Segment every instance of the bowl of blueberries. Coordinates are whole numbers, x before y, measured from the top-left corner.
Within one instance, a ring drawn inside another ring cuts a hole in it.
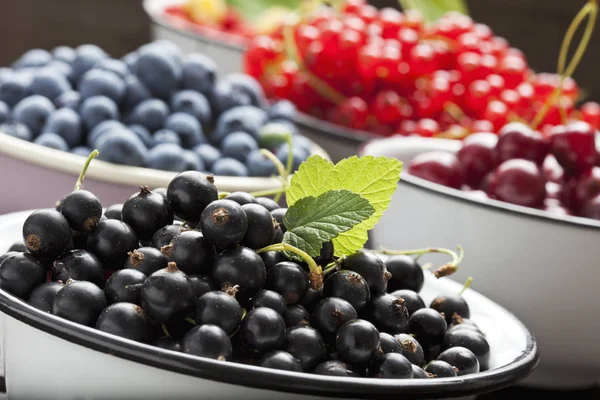
[[[598,312],[590,297],[600,277],[600,271],[596,268],[598,253],[596,247],[600,239],[600,168],[596,163],[598,135],[590,125],[580,121],[558,126],[546,137],[517,122],[506,124],[499,133],[475,133],[462,142],[444,139],[409,137],[395,137],[373,141],[362,148],[361,154],[394,157],[404,162],[406,167],[386,219],[373,228],[371,239],[374,246],[415,246],[423,235],[442,246],[458,242],[471,250],[469,258],[464,262],[465,268],[477,271],[476,286],[485,295],[510,309],[534,331],[544,358],[527,382],[540,387],[569,388],[592,386],[597,384],[600,373],[600,350],[594,344],[594,334],[600,327],[599,320],[588,317]],[[555,321],[560,314],[568,318],[569,329],[579,332],[578,346],[564,345],[564,334]],[[394,221],[403,220],[409,229],[400,229]],[[454,276],[458,279],[465,279],[464,269]]]
[[[97,46],[89,44],[73,48],[62,46],[51,50],[33,49],[25,53],[9,67],[0,69],[0,168],[4,171],[19,171],[19,174],[2,173],[1,184],[15,189],[4,197],[0,211],[7,212],[46,206],[49,198],[54,199],[68,187],[79,172],[86,157],[96,148],[101,153],[88,172],[86,184],[106,203],[116,203],[141,179],[152,187],[164,187],[177,172],[195,170],[214,175],[222,190],[268,190],[280,187],[281,182],[273,176],[278,174],[278,165],[286,167],[291,174],[311,153],[328,157],[322,148],[300,134],[294,120],[296,109],[290,102],[268,102],[259,84],[251,77],[241,73],[220,74],[214,60],[200,53],[185,54],[172,42],[161,40],[144,45],[119,59],[113,58]],[[24,188],[36,188],[37,196],[23,196]]]

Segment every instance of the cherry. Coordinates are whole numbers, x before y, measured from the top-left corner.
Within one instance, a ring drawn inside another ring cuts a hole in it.
[[[578,177],[567,182],[562,193],[561,201],[570,209],[577,213],[583,205],[596,196],[600,194],[600,167],[595,167],[586,173]]]
[[[494,126],[490,121],[486,120],[476,120],[471,122],[470,128],[471,132],[493,132],[494,130]]]
[[[585,102],[581,107],[582,119],[598,130],[600,130],[600,104],[593,102]]]
[[[513,122],[506,125],[500,130],[496,151],[497,157],[499,162],[517,158],[529,160],[541,165],[548,153],[549,145],[541,133],[533,130],[523,123],[517,122]]]
[[[567,126],[557,126],[551,133],[549,139],[552,153],[564,169],[566,176],[577,176],[590,169],[596,163],[596,155],[595,130],[589,123],[582,121],[570,122]]]
[[[456,156],[451,153],[439,151],[432,151],[430,152],[422,153],[413,158],[409,164],[408,172],[412,175],[440,184],[453,188],[458,189],[463,185],[465,177],[463,168]]]
[[[473,133],[463,140],[463,145],[457,156],[458,160],[463,166],[465,173],[465,180],[466,184],[474,188],[479,187],[481,182],[489,172],[493,170],[497,163],[496,156],[495,147],[498,141],[498,137],[495,134],[486,132]]]
[[[564,175],[564,171],[562,167],[555,158],[552,154],[548,154],[545,158],[542,167],[545,179],[550,182],[563,183],[565,178]]]
[[[587,201],[584,205],[582,209],[581,216],[593,219],[600,220],[600,195],[599,195]]]
[[[531,161],[522,159],[511,159],[505,161],[496,168],[491,178],[488,191],[491,196],[499,200],[508,202],[514,204],[530,207],[541,207],[546,196],[544,176],[536,164]]]

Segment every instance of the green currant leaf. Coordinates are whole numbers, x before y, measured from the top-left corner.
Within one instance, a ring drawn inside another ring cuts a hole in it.
[[[264,12],[271,7],[285,7],[293,10],[297,8],[300,2],[299,0],[226,0],[227,4],[233,7],[245,17],[250,20],[257,21]]]
[[[414,9],[419,10],[427,21],[434,21],[441,17],[444,14],[450,11],[456,11],[466,15],[468,15],[468,7],[465,0],[400,0],[399,2],[403,10]]]
[[[317,196],[323,193],[329,189],[338,189],[329,185],[329,181],[336,175],[334,164],[319,155],[312,155],[305,160],[291,178],[290,185],[286,192],[286,198],[288,207],[292,206],[296,201],[308,196]]]

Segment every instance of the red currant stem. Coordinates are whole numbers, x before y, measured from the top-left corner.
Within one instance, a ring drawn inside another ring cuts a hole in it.
[[[161,327],[163,332],[166,337],[169,337],[170,335],[165,324],[161,323]]]
[[[471,285],[473,280],[472,276],[469,276],[466,280],[464,285],[462,289],[459,293],[459,296],[463,294]]]
[[[444,104],[444,111],[445,111],[449,114],[457,121],[459,121],[461,117],[465,116],[465,114],[463,110],[456,104],[452,102],[449,101]]]
[[[313,289],[317,290],[321,288],[322,284],[322,268],[318,266],[312,257],[305,252],[287,243],[277,243],[264,247],[255,251],[258,254],[271,251],[287,251],[297,255],[303,259],[307,264],[310,270],[310,274],[309,274]]]
[[[568,118],[566,110],[563,102],[560,102],[559,106],[559,110],[562,124],[565,125],[568,123]]]
[[[451,250],[443,248],[429,248],[405,250],[390,250],[386,249],[380,250],[373,250],[373,252],[389,255],[421,255],[429,253],[443,253],[452,257],[452,261],[441,266],[433,272],[437,279],[438,278],[450,275],[457,270],[464,257],[462,246],[458,245],[458,254]]]
[[[186,317],[188,318],[185,318],[185,321],[190,323],[191,324],[196,325],[196,324],[195,320],[190,317]]]
[[[79,176],[74,189],[75,191],[79,190],[83,187],[84,179],[85,175],[92,160],[98,156],[100,152],[96,149],[90,153]]]

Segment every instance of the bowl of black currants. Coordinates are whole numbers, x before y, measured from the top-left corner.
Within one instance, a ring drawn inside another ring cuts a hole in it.
[[[434,247],[408,249],[366,248],[368,233],[385,213],[398,182],[403,163],[388,157],[351,157],[335,164],[315,154],[307,159],[277,193],[219,191],[218,178],[187,170],[176,175],[163,190],[142,186],[119,205],[102,204],[94,193],[84,188],[85,166],[73,190],[57,201],[57,206],[0,215],[0,305],[4,367],[8,396],[35,398],[204,398],[303,399],[457,398],[492,391],[524,380],[538,364],[537,344],[531,332],[507,310],[470,288],[472,277],[461,284],[447,278],[459,270],[465,253],[459,244],[456,250]],[[434,252],[448,258],[437,266],[423,260]],[[286,206],[274,199],[284,195]]]

